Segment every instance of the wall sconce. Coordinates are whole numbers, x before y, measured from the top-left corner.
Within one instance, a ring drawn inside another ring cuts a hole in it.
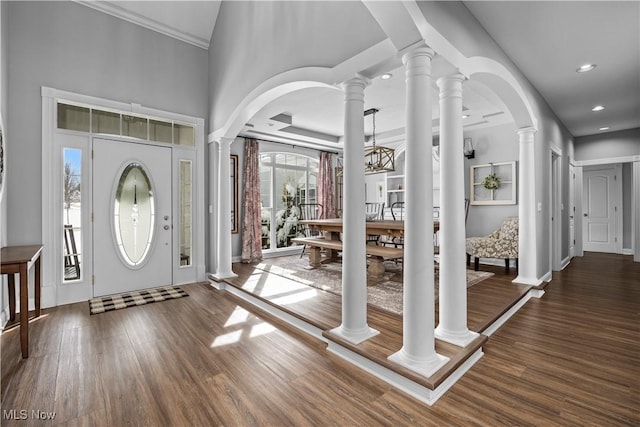
[[[464,156],[468,159],[473,159],[475,156],[475,151],[472,143],[472,139],[470,138],[464,138],[463,149]]]

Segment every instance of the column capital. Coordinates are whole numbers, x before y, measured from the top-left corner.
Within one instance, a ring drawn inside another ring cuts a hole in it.
[[[462,88],[462,83],[467,79],[464,75],[456,72],[439,78],[437,80],[437,85],[440,89],[439,94],[440,99],[444,99],[450,97],[460,97],[461,99],[463,93]]]
[[[431,62],[435,54],[435,51],[424,45],[409,51],[402,56],[402,60],[406,70],[405,73],[406,79],[408,79],[420,76],[426,76],[431,77]]]
[[[217,141],[220,147],[222,147],[225,145],[229,146],[234,142],[235,138],[224,137],[220,137],[218,141]]]
[[[516,131],[519,136],[521,141],[525,138],[529,137],[531,138],[531,142],[533,142],[533,137],[537,131],[538,130],[534,127],[524,127],[526,128],[521,128]]]
[[[412,48],[411,47],[405,50],[402,54],[402,60],[403,64],[407,64],[411,60],[417,58],[423,57],[427,56],[430,61],[435,55],[435,51],[426,45],[421,43],[419,46]]]
[[[437,85],[440,87],[446,84],[455,84],[459,82],[461,83],[468,79],[465,75],[459,72],[455,72],[441,77],[437,79]]]
[[[361,87],[362,90],[371,84],[371,81],[372,80],[358,74],[353,77],[349,79],[344,81],[341,85],[344,91],[351,87]]]
[[[371,82],[370,80],[358,75],[344,82],[342,85],[343,90],[345,94],[345,102],[354,101],[358,101],[364,103],[364,90]]]

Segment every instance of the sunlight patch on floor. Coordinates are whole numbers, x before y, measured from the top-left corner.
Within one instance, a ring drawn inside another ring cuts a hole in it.
[[[285,277],[294,276],[298,282],[307,285],[312,285],[314,282],[299,277],[298,272],[295,270],[280,266],[276,265],[271,265],[263,263],[257,265],[257,267],[270,273],[278,275]]]
[[[224,326],[226,328],[232,328],[236,330],[217,336],[209,347],[216,348],[241,342],[243,337],[253,338],[268,334],[277,330],[277,328],[266,322],[255,323],[256,318],[252,316],[250,312],[239,306],[236,307],[227,320]]]
[[[276,297],[281,294],[288,294],[297,292],[301,292],[309,290],[309,287],[293,280],[264,272],[260,273],[252,274],[246,282],[242,286],[244,290],[255,294],[265,298]]]
[[[252,338],[267,334],[276,331],[276,328],[270,324],[266,323],[262,323],[252,327],[250,332],[249,337]]]
[[[236,308],[224,325],[224,327],[228,327],[234,325],[243,323],[247,321],[249,317],[250,313],[244,309],[240,307],[236,307]]]
[[[214,341],[210,347],[213,348],[219,347],[236,343],[240,340],[243,330],[240,329],[220,336],[216,337]]]
[[[318,294],[315,289],[309,289],[307,290],[301,290],[295,293],[270,300],[272,302],[279,305],[285,305],[303,301],[316,297]]]

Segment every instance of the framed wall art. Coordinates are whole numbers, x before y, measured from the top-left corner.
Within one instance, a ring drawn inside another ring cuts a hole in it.
[[[475,165],[471,166],[470,173],[470,201],[471,205],[516,205],[517,185],[516,161],[511,162],[504,162]]]

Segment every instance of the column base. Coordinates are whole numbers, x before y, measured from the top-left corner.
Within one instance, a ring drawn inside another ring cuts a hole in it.
[[[221,291],[226,290],[227,283],[219,281],[215,281],[211,276],[209,279],[209,284],[215,289]]]
[[[232,271],[227,271],[229,272],[217,272],[210,275],[210,277],[214,280],[219,282],[224,280],[225,279],[238,277],[239,276]]]
[[[434,332],[435,337],[439,340],[444,341],[463,348],[465,347],[475,340],[479,335],[478,333],[468,330],[463,331],[459,332],[448,331],[438,325]]]
[[[518,275],[513,281],[512,279],[512,283],[524,284],[525,285],[538,286],[543,283],[542,282],[542,281],[536,278],[528,278],[521,275]]]
[[[434,374],[447,363],[450,359],[447,357],[434,353],[433,357],[427,360],[418,360],[406,355],[402,349],[388,357],[389,360],[418,374],[428,378]]]
[[[346,330],[342,325],[338,327],[331,330],[330,332],[338,336],[352,344],[357,345],[379,334],[379,331],[369,327],[365,327],[363,330],[355,331]]]

